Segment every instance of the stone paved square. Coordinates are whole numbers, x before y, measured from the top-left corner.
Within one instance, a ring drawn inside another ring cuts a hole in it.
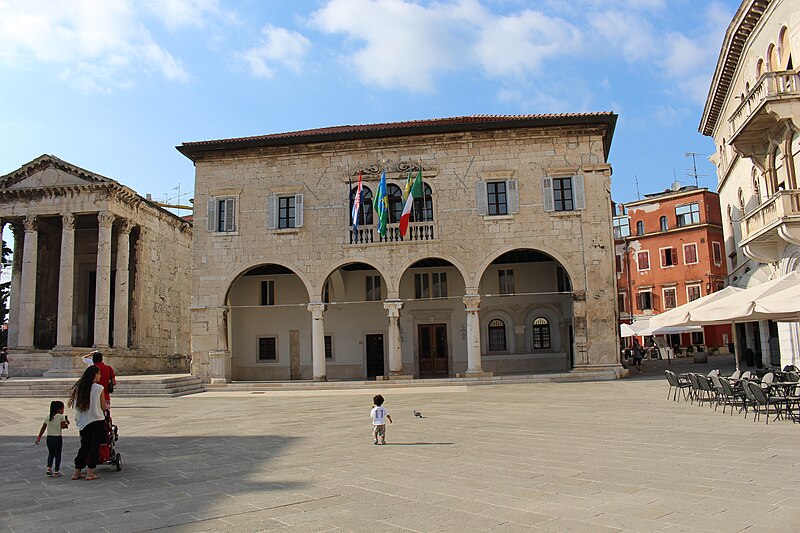
[[[598,531],[798,531],[800,527],[800,426],[787,421],[765,424],[666,399],[667,382],[651,367],[640,377],[612,382],[430,387],[382,390],[395,423],[387,427],[387,446],[372,445],[369,415],[373,390],[353,390],[265,393],[209,393],[179,398],[115,398],[113,414],[122,434],[117,445],[125,463],[122,472],[101,466],[102,479],[97,482],[47,478],[44,473],[46,448],[32,445],[49,401],[42,399],[3,399],[0,410],[0,531],[288,531]],[[67,474],[77,447],[77,432],[72,428],[66,434],[62,468]],[[420,410],[425,418],[414,418],[412,410]]]

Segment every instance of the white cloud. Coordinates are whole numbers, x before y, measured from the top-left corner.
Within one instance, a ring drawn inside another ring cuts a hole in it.
[[[635,13],[612,10],[594,14],[591,18],[590,24],[599,40],[600,49],[607,49],[617,50],[622,53],[624,59],[631,61],[638,61],[649,58],[658,53],[657,38],[656,33],[643,15]]]
[[[488,76],[520,75],[536,70],[548,58],[573,52],[580,37],[579,30],[564,20],[529,10],[510,16],[498,16],[492,13],[477,0],[455,0],[424,5],[407,0],[330,0],[311,16],[311,24],[325,33],[346,35],[351,52],[344,59],[363,82],[387,88],[396,87],[420,91],[433,91],[436,77],[446,72],[478,66]]]
[[[110,90],[119,87],[127,87],[134,83],[134,75],[139,71],[158,71],[167,79],[185,81],[190,77],[182,64],[167,51],[157,44],[142,22],[132,0],[105,1],[101,0],[75,0],[68,2],[53,2],[46,0],[7,0],[0,4],[0,62],[13,67],[24,68],[32,61],[58,67],[61,77],[78,89],[90,92]]]
[[[271,26],[267,26],[262,29],[263,39],[260,44],[240,54],[240,59],[245,62],[254,76],[262,78],[271,78],[274,74],[274,68],[270,65],[281,64],[295,72],[300,72],[305,58],[311,48],[311,43],[306,37],[297,32]]]
[[[238,22],[238,17],[235,12],[223,10],[220,6],[218,0],[138,0],[147,12],[152,16],[162,21],[171,31],[184,27],[204,28],[210,19],[221,20],[230,23]]]

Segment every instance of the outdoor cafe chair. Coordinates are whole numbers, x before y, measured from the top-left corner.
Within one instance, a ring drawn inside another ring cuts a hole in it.
[[[709,407],[711,407],[711,404],[717,402],[717,391],[716,391],[707,377],[699,374],[696,377],[698,381],[700,388],[700,405],[702,405],[704,401],[709,401]]]
[[[677,397],[679,390],[683,395],[684,400],[688,399],[687,390],[691,388],[691,384],[686,376],[677,376],[672,370],[665,370],[665,375],[669,384],[668,397],[667,395],[668,400],[671,393],[673,397],[673,401],[677,401]]]
[[[697,374],[689,372],[686,376],[690,383],[689,394],[690,403],[693,404],[695,400],[700,401],[700,394],[701,390],[699,382],[697,376]]]
[[[744,380],[748,380],[752,378],[753,377],[753,373],[750,371],[745,371],[745,372],[741,374],[740,379]]]
[[[775,382],[775,376],[773,372],[767,372],[761,379],[761,388],[764,389],[768,388],[769,384]]]
[[[783,369],[784,372],[793,372],[797,373],[800,372],[800,370],[797,366],[793,365],[786,365]]]
[[[754,408],[755,410],[754,421],[760,417],[762,407],[766,415],[766,425],[769,421],[769,410],[771,406],[775,407],[776,419],[780,418],[782,413],[782,407],[788,407],[788,399],[782,396],[778,397],[769,395],[769,390],[765,391],[757,383],[747,382],[745,384],[746,390],[749,389],[754,398]]]
[[[738,379],[740,378],[742,373],[741,372],[740,370],[736,370],[732,375],[727,378],[730,379]]]
[[[721,381],[725,379],[718,376],[718,375],[712,374],[709,377],[711,385],[714,391],[715,395],[715,403],[714,410],[716,411],[719,405],[723,402],[724,396]]]
[[[733,387],[729,381],[725,379],[718,379],[722,389],[723,414],[725,413],[725,409],[729,404],[731,407],[731,417],[733,414],[733,408],[738,405],[740,412],[745,408],[745,403],[746,399],[743,390],[735,389]]]

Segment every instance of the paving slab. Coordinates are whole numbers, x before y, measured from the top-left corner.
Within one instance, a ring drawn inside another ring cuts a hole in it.
[[[425,387],[387,390],[385,394],[394,423],[387,427],[387,446],[373,446],[369,426],[370,393],[312,390],[298,394],[227,392],[172,398],[117,397],[112,415],[121,430],[118,450],[123,456],[122,472],[103,465],[98,482],[70,481],[68,470],[79,444],[75,430],[66,430],[62,469],[68,475],[55,480],[44,475],[45,447],[32,444],[51,399],[2,398],[0,404],[0,532],[269,531],[461,531],[796,531],[800,473],[800,425],[781,420],[770,424],[666,399],[668,385],[649,360],[643,373],[631,379],[608,382],[507,384],[475,387]],[[422,412],[426,418],[413,417],[413,409]]]

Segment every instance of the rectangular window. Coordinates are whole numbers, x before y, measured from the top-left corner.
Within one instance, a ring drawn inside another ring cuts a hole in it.
[[[573,196],[572,179],[571,177],[567,177],[563,178],[553,178],[553,187],[554,209],[556,211],[570,211],[574,210]]]
[[[260,337],[258,340],[258,361],[277,361],[276,337]]]
[[[682,227],[700,223],[699,203],[693,203],[676,207],[676,221],[678,227]]]
[[[705,344],[704,337],[704,333],[705,332],[702,331],[698,332],[691,332],[691,334],[692,344],[698,345],[702,345]]]
[[[616,272],[619,273],[623,272],[623,256],[619,254],[615,256],[615,264]]]
[[[653,310],[653,302],[652,293],[649,291],[645,291],[637,293],[637,306],[641,311],[648,310]]]
[[[278,229],[291,228],[295,228],[295,195],[291,196],[286,196],[278,197]]]
[[[720,266],[722,262],[722,248],[720,242],[712,242],[712,250],[713,260],[716,266]]]
[[[208,230],[212,232],[231,232],[235,231],[235,219],[236,197],[227,197],[225,198],[213,198],[208,200]]]
[[[700,285],[691,285],[686,287],[687,291],[687,302],[691,302],[698,299],[702,296],[701,293],[701,289]]]
[[[641,251],[637,253],[637,262],[639,271],[649,270],[650,268],[649,255],[649,251]]]
[[[381,276],[366,276],[365,301],[381,301]]]
[[[500,269],[498,271],[499,293],[505,295],[510,295],[515,293],[514,272],[510,269]]]
[[[630,236],[630,219],[626,216],[624,217],[615,217],[613,220],[613,235],[615,239],[624,238]]]
[[[431,273],[432,281],[431,285],[432,289],[432,298],[442,298],[447,297],[447,284],[446,273],[442,272],[438,273]]]
[[[697,251],[697,247],[695,243],[692,243],[683,245],[684,251],[684,263],[688,265],[689,264],[694,264],[698,262]]]
[[[429,277],[427,273],[422,274],[415,274],[415,299],[422,299],[430,297],[429,282]]]
[[[508,212],[508,207],[505,181],[494,181],[486,183],[487,192],[488,212],[489,215],[506,215]]]
[[[261,296],[260,303],[263,307],[263,305],[275,305],[274,296],[274,280],[266,280],[261,282]]]
[[[671,309],[677,307],[676,300],[676,288],[663,288],[663,295],[664,309]]]
[[[677,256],[677,250],[674,248],[660,248],[661,262],[661,268],[678,265]]]
[[[333,359],[333,344],[331,335],[324,335],[325,353],[325,359]]]
[[[618,309],[620,313],[625,313],[626,311],[626,294],[627,293],[622,292],[618,293]]]

